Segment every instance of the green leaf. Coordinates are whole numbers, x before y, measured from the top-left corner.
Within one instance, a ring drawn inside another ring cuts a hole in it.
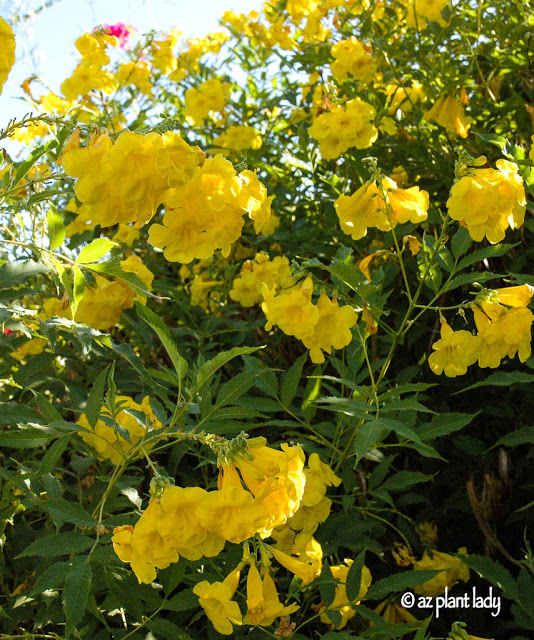
[[[497,244],[486,247],[473,252],[462,259],[457,266],[457,270],[459,271],[474,263],[480,262],[488,258],[498,257],[507,254],[512,248],[517,247],[519,243],[513,244]]]
[[[89,264],[97,261],[109,252],[114,247],[119,245],[106,237],[102,237],[94,240],[82,249],[76,261],[77,264]]]
[[[155,635],[158,640],[162,638],[166,640],[192,640],[190,636],[179,626],[169,620],[162,618],[155,618],[149,622],[146,626],[150,630],[152,635]],[[196,599],[198,605],[198,596]]]
[[[453,395],[457,395],[476,388],[486,386],[498,386],[503,387],[510,386],[513,384],[521,384],[532,383],[534,380],[534,374],[519,371],[507,372],[497,371],[486,378],[485,380],[481,381],[452,394]]]
[[[10,289],[21,284],[27,279],[33,276],[50,271],[49,267],[41,262],[30,261],[24,262],[7,262],[0,266],[0,289]]]
[[[362,584],[362,572],[365,562],[365,551],[362,551],[355,559],[348,571],[346,581],[346,591],[349,603],[357,600]]]
[[[13,448],[35,448],[46,444],[57,436],[55,434],[47,432],[41,429],[33,428],[23,428],[21,429],[15,429],[0,433],[0,445],[3,446]]]
[[[381,600],[393,592],[403,591],[414,586],[420,585],[430,580],[440,573],[440,570],[410,570],[395,574],[382,579],[371,585],[366,595],[366,599],[371,600]]]
[[[61,586],[65,579],[65,574],[71,565],[67,562],[56,562],[42,573],[38,577],[32,590],[30,595],[35,595],[40,594],[44,591],[57,588]]]
[[[79,305],[82,299],[85,289],[85,278],[81,270],[75,265],[73,265],[73,291],[71,305],[70,304],[72,316],[74,319]]]
[[[89,393],[86,405],[86,417],[91,427],[94,428],[99,417],[103,402],[104,389],[110,364],[98,375]]]
[[[503,274],[495,274],[487,271],[485,272],[478,272],[463,274],[449,281],[443,288],[441,292],[442,293],[452,290],[460,286],[476,283],[482,284],[489,280],[505,277]]]
[[[47,424],[54,421],[62,421],[62,416],[48,400],[41,393],[31,389],[34,396],[36,405],[40,410],[41,414],[45,419]]]
[[[298,387],[302,374],[303,367],[309,355],[306,353],[299,357],[296,361],[290,368],[285,375],[282,384],[280,397],[283,404],[287,407],[290,405],[297,392]]]
[[[19,423],[41,423],[43,417],[35,408],[12,402],[0,402],[0,425]]]
[[[197,390],[219,369],[231,360],[241,355],[247,355],[256,352],[264,347],[236,347],[234,348],[220,353],[212,359],[203,364],[199,371],[197,373],[196,380]]]
[[[149,291],[145,282],[135,273],[124,271],[120,265],[120,260],[116,259],[107,262],[88,265],[88,268],[93,271],[114,277],[119,278],[127,283],[135,292],[138,296],[145,297],[157,297]]]
[[[190,609],[197,608],[199,604],[197,595],[193,593],[193,589],[189,588],[181,591],[166,602],[163,608],[173,611],[186,611]]]
[[[175,369],[179,381],[182,380],[187,370],[187,361],[182,357],[174,340],[167,326],[162,321],[159,316],[142,304],[137,301],[136,308],[139,316],[155,331],[163,345],[169,356]]]
[[[391,430],[381,419],[375,419],[364,422],[359,428],[355,437],[353,446],[356,457],[355,465],[372,449],[376,447],[386,436]]]
[[[93,517],[79,504],[74,502],[70,502],[62,499],[39,501],[39,507],[51,515],[55,522],[67,522],[86,527],[94,527],[96,523]]]
[[[220,408],[226,405],[234,403],[255,384],[256,376],[250,372],[243,372],[236,375],[229,381],[225,383],[220,387],[215,404],[215,408]]]
[[[49,248],[51,251],[59,247],[65,239],[65,230],[62,216],[58,214],[54,206],[50,202],[47,214],[47,220],[49,244]]]
[[[56,440],[48,449],[43,459],[36,475],[42,475],[52,472],[69,443],[71,434],[68,434]]]
[[[420,472],[405,471],[401,471],[389,477],[381,486],[381,489],[390,492],[404,491],[406,489],[416,484],[423,482],[427,482],[434,477]]]
[[[484,578],[501,589],[505,597],[516,600],[519,598],[519,589],[514,579],[511,575],[502,565],[488,557],[471,554],[466,556],[457,555],[467,566],[475,571]]]
[[[512,447],[527,443],[534,444],[534,426],[528,426],[507,434],[497,441],[490,449],[499,446],[508,446]]]
[[[54,149],[58,146],[58,141],[54,139],[34,149],[26,160],[18,163],[16,173],[12,185],[13,187],[19,184],[22,179],[40,158],[48,152]]]
[[[65,577],[62,600],[63,602],[63,608],[66,618],[66,637],[69,638],[77,626],[82,620],[86,610],[89,597],[93,573],[88,556],[85,561],[75,564],[70,568]]]
[[[65,532],[40,538],[31,543],[18,557],[32,556],[47,557],[53,557],[65,555],[69,555],[72,553],[82,552],[88,549],[94,544],[94,540],[86,536],[73,532]]]
[[[321,580],[319,584],[320,595],[323,602],[327,608],[335,601],[336,582],[330,568],[328,562],[324,562],[321,574]]]
[[[452,239],[451,243],[451,247],[452,253],[455,259],[457,259],[466,253],[470,247],[472,245],[473,241],[470,236],[469,231],[464,227],[460,226]]]
[[[418,630],[413,640],[427,640],[427,638],[426,633],[429,625],[432,620],[432,616],[430,616],[424,620]]]
[[[456,413],[450,413],[435,415],[430,422],[419,426],[417,432],[422,441],[431,440],[458,431],[470,423],[480,412],[472,414]]]

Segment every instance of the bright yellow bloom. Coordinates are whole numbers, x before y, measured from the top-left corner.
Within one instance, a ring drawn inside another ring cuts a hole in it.
[[[363,149],[370,147],[378,136],[378,131],[374,125],[375,111],[374,107],[358,98],[354,98],[342,106],[333,107],[331,111],[318,115],[314,120],[309,130],[310,136],[319,141],[321,153],[324,159],[334,159],[352,147]]]
[[[138,60],[121,64],[119,67],[115,77],[119,85],[123,87],[132,85],[144,94],[148,96],[152,95],[152,89],[151,72],[146,62]]]
[[[244,170],[239,176],[242,182],[242,187],[240,192],[238,201],[240,206],[248,213],[250,218],[253,222],[255,232],[264,234],[268,233],[268,228],[273,216],[271,208],[271,202],[272,198],[267,196],[267,189],[257,177],[256,173],[249,170]]]
[[[205,490],[199,487],[184,487],[172,486],[165,488],[160,499],[161,511],[155,526],[160,534],[174,548],[178,550],[182,548],[189,549],[202,543],[207,537],[207,529],[201,525],[198,516],[198,507],[207,494]]]
[[[0,94],[11,70],[15,62],[15,37],[12,28],[4,19],[0,17]]]
[[[444,593],[446,587],[450,588],[459,581],[468,582],[470,577],[470,572],[468,566],[458,558],[449,554],[433,551],[429,554],[426,550],[421,560],[417,561],[413,566],[413,570],[440,570],[440,573],[430,580],[420,585],[415,586],[413,589],[418,595],[435,597]],[[466,548],[459,548],[458,553],[463,555],[467,554]]]
[[[276,323],[286,335],[292,335],[301,340],[312,336],[319,318],[319,309],[311,303],[311,299],[313,288],[313,280],[309,277],[304,280],[299,289],[294,289],[286,293],[284,291],[276,297],[276,285],[270,290],[266,284],[262,288],[263,299],[262,308],[267,318],[265,329],[269,332]]]
[[[230,92],[230,85],[222,82],[216,78],[211,78],[204,82],[197,88],[191,88],[186,91],[185,98],[185,102],[187,118],[192,124],[197,126],[202,125],[205,119],[216,112],[221,112],[223,111]]]
[[[207,581],[203,581],[199,583],[193,588],[193,592],[199,596],[199,603],[212,623],[216,631],[224,635],[231,635],[233,632],[233,625],[241,625],[243,621],[239,606],[236,602],[232,601],[237,585],[234,574],[230,574],[223,582],[215,582],[211,584]]]
[[[214,139],[214,144],[218,145],[222,147],[236,151],[242,151],[248,149],[259,149],[262,145],[262,138],[258,131],[251,127],[244,125],[231,125],[221,135]]]
[[[443,26],[446,24],[441,15],[442,11],[449,2],[451,0],[410,0],[406,21],[409,26],[417,26],[418,29],[425,29],[427,22],[437,22]]]
[[[479,350],[478,359],[480,367],[486,367],[497,368],[504,357],[514,358],[517,353],[521,362],[525,362],[531,356],[531,327],[534,317],[531,311],[525,307],[515,307],[509,310],[502,306],[483,302],[481,307],[488,312],[489,316],[477,307],[473,308],[479,339]]]
[[[454,331],[444,320],[441,324],[441,339],[434,343],[432,346],[435,351],[430,355],[428,360],[430,368],[435,374],[439,375],[444,372],[447,377],[454,377],[465,374],[469,366],[475,363],[478,357],[479,346],[480,342],[478,337],[465,330],[458,331]]]
[[[120,223],[116,232],[112,237],[112,240],[128,246],[132,246],[140,237],[140,231],[133,226]]]
[[[495,296],[501,304],[513,307],[524,307],[530,304],[534,291],[534,287],[528,284],[524,284],[522,285],[502,288],[494,291]]]
[[[447,205],[450,216],[467,228],[472,239],[479,242],[486,236],[489,242],[494,244],[503,240],[508,227],[515,229],[523,225],[526,206],[526,201],[522,178],[515,163],[502,159],[497,161],[497,170],[489,168],[468,168],[465,175],[452,186]]]
[[[467,138],[472,118],[465,116],[463,107],[456,97],[446,95],[439,98],[429,111],[424,114],[424,119],[428,121],[433,120],[446,129],[450,134],[459,136],[463,138]]]
[[[402,606],[394,602],[388,600],[384,600],[375,608],[375,612],[381,615],[387,623],[397,624],[410,623],[416,623],[420,621]]]
[[[309,337],[303,339],[303,343],[310,351],[310,360],[315,363],[321,363],[325,361],[323,351],[330,354],[333,348],[340,349],[348,345],[352,340],[352,334],[350,330],[357,322],[358,316],[352,307],[346,304],[340,308],[335,295],[331,301],[323,290],[316,305],[319,312],[319,319],[314,328],[314,333]]]
[[[327,609],[338,611],[342,617],[342,621],[334,628],[339,629],[344,628],[347,623],[356,613],[355,608],[366,594],[372,581],[371,573],[365,565],[362,569],[361,582],[359,593],[353,601],[349,601],[346,589],[346,581],[349,569],[353,563],[353,559],[345,559],[345,564],[337,565],[331,567],[331,571],[334,578],[338,579],[342,583],[336,585],[334,601],[327,607],[323,606],[320,620],[326,624],[333,624],[325,612]]]
[[[271,288],[276,285],[278,287],[283,287],[285,281],[289,280],[292,276],[288,258],[284,256],[277,256],[271,261],[267,254],[257,253],[253,262],[249,260],[245,262],[240,272],[238,277],[234,279],[232,288],[229,294],[231,299],[238,302],[245,307],[251,307],[261,302],[263,298],[261,293],[262,285],[264,284]]]
[[[115,417],[115,422],[128,433],[130,441],[129,443],[113,425],[112,417],[107,407],[103,406],[100,413],[102,418],[97,421],[93,430],[90,425],[84,413],[76,423],[85,428],[77,433],[83,440],[96,451],[100,458],[107,459],[115,465],[119,464],[132,448],[147,435],[149,430],[160,428],[161,424],[154,414],[150,406],[148,395],[144,398],[140,404],[136,402],[131,398],[126,396],[117,396],[118,411]],[[129,410],[144,414],[146,420],[142,421]]]
[[[310,564],[305,563],[279,550],[274,547],[270,547],[271,552],[276,560],[289,571],[294,574],[302,580],[304,585],[312,582],[316,575],[314,567]]]
[[[297,604],[293,604],[285,607],[280,603],[276,587],[268,571],[266,571],[262,580],[255,564],[250,565],[247,581],[247,613],[243,619],[244,624],[267,626],[271,625],[277,617],[288,615],[294,612],[299,608]]]
[[[355,80],[367,83],[373,80],[377,71],[377,67],[376,62],[371,53],[371,48],[353,36],[347,40],[342,40],[332,46],[331,53],[335,60],[330,66],[331,71],[335,78],[340,81],[344,80],[350,75]]]
[[[386,86],[386,92],[389,102],[388,112],[392,115],[396,113],[399,109],[403,112],[408,112],[412,110],[414,105],[420,100],[423,100],[425,96],[422,85],[416,81],[414,81],[411,86],[402,86],[394,84]]]

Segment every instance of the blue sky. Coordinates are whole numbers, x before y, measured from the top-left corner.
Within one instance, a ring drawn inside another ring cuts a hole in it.
[[[218,28],[218,20],[227,9],[245,13],[262,8],[263,0],[59,0],[50,7],[37,15],[34,22],[25,25],[17,34],[18,58],[0,97],[0,127],[4,127],[11,118],[22,116],[30,110],[30,105],[19,99],[23,93],[19,86],[30,74],[36,73],[47,82],[54,91],[58,93],[61,82],[70,75],[76,64],[78,56],[73,43],[82,34],[103,23],[125,22],[134,26],[138,33],[144,33],[152,29],[168,31],[177,26],[187,37],[203,35]],[[35,63],[30,55],[21,56],[22,48],[35,48]]]

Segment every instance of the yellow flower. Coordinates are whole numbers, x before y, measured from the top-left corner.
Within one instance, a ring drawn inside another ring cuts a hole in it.
[[[439,375],[444,372],[447,377],[454,377],[465,374],[468,367],[476,362],[479,352],[479,338],[464,330],[459,331],[455,331],[444,321],[442,321],[441,328],[441,339],[434,343],[432,346],[435,351],[430,355],[428,360],[430,368],[435,374]]]
[[[243,619],[244,624],[267,626],[271,625],[277,617],[288,615],[299,609],[298,605],[294,604],[284,607],[280,602],[276,587],[267,569],[262,580],[255,564],[251,564],[247,579],[247,613]]]
[[[413,589],[418,595],[435,597],[444,593],[446,587],[450,588],[459,581],[468,582],[470,577],[470,571],[466,564],[458,558],[449,554],[433,551],[429,554],[426,550],[421,560],[414,563],[413,570],[440,570],[440,573],[430,580],[420,585],[415,586]],[[466,547],[458,549],[458,553],[463,555],[467,554]]]
[[[251,127],[244,125],[231,125],[221,135],[214,139],[214,144],[218,145],[222,147],[236,151],[242,151],[250,148],[256,150],[262,146],[262,138],[258,131]]]
[[[528,284],[524,284],[522,285],[502,288],[494,291],[495,296],[501,304],[513,307],[524,307],[529,305],[534,291],[534,287]]]
[[[291,270],[289,266],[289,259],[284,256],[277,256],[271,261],[267,255],[259,252],[255,257],[253,263],[249,260],[245,262],[240,272],[238,277],[234,279],[232,287],[229,293],[231,299],[238,302],[244,307],[251,307],[263,300],[261,291],[263,284],[270,288],[274,286],[281,287],[285,281],[291,278]]]
[[[124,224],[120,224],[116,232],[112,238],[115,241],[128,246],[132,246],[140,237],[140,231],[134,227],[130,225]]]
[[[328,607],[322,606],[320,620],[326,624],[333,624],[326,613],[327,610],[337,611],[341,614],[342,618],[340,622],[335,628],[340,629],[344,627],[347,623],[356,613],[355,608],[366,594],[372,581],[371,573],[365,565],[362,569],[360,591],[354,600],[349,601],[346,589],[346,582],[349,569],[353,563],[353,559],[345,559],[345,564],[337,565],[331,567],[332,576],[341,582],[335,588],[335,596],[334,600]]]
[[[370,82],[375,77],[377,70],[376,62],[371,53],[371,48],[353,36],[347,40],[342,40],[332,46],[331,53],[335,60],[330,66],[331,71],[335,78],[341,81],[346,79],[350,75],[353,79],[366,83]]]
[[[223,112],[230,90],[230,85],[222,82],[216,78],[211,78],[204,82],[197,88],[191,88],[186,91],[185,98],[185,102],[187,118],[190,123],[197,126],[202,125],[205,119],[216,112]]]
[[[114,465],[118,465],[134,446],[146,436],[149,430],[160,428],[161,424],[154,414],[150,406],[148,395],[144,398],[140,404],[136,402],[131,398],[126,396],[117,396],[116,400],[118,407],[118,411],[115,417],[115,422],[123,429],[127,431],[130,442],[125,439],[118,430],[114,428],[110,412],[104,405],[100,410],[101,418],[97,421],[93,430],[90,425],[85,414],[82,414],[76,423],[86,429],[78,431],[78,435],[90,446],[95,450],[100,458],[107,459]],[[129,411],[144,414],[145,418],[143,422]]]
[[[270,547],[270,550],[277,561],[283,566],[302,580],[304,585],[312,582],[316,575],[314,567],[310,564],[305,563],[279,550],[274,547]]]
[[[449,0],[411,0],[409,4],[406,20],[407,24],[411,26],[417,26],[417,28],[422,29],[426,28],[426,22],[437,22],[443,26],[446,24],[441,15],[442,11],[449,2]]]
[[[239,606],[236,602],[232,601],[237,585],[234,574],[230,574],[223,582],[215,582],[211,584],[207,581],[203,581],[197,584],[193,589],[193,593],[199,596],[199,603],[212,623],[216,631],[224,635],[231,635],[233,632],[233,625],[241,625],[243,621]]]
[[[403,112],[408,112],[412,110],[414,105],[420,100],[424,99],[425,95],[422,85],[415,80],[411,86],[402,86],[394,84],[386,86],[386,93],[389,103],[388,112],[392,115],[396,113],[399,109]]]
[[[319,311],[319,319],[314,328],[314,333],[309,337],[303,339],[303,343],[310,351],[311,362],[320,363],[325,361],[323,351],[330,354],[333,348],[340,349],[348,345],[352,340],[352,334],[350,330],[357,322],[358,316],[352,307],[348,305],[339,307],[336,295],[331,301],[323,290],[316,306]]]
[[[489,242],[494,244],[504,239],[506,229],[510,226],[513,230],[523,225],[526,206],[526,201],[522,178],[519,174],[517,164],[502,159],[497,161],[497,170],[489,168],[468,168],[465,175],[452,186],[447,205],[450,216],[467,228],[472,239],[479,242],[486,236]]]
[[[32,338],[19,347],[14,351],[9,354],[12,357],[19,361],[25,360],[30,356],[39,354],[43,352],[49,340],[42,338]]]
[[[397,624],[410,623],[416,623],[420,621],[402,606],[392,601],[385,600],[378,605],[375,609],[375,612],[381,615],[387,623]],[[374,626],[372,622],[370,626]]]
[[[319,318],[319,309],[311,303],[311,298],[313,287],[313,280],[309,277],[304,280],[299,289],[288,291],[276,296],[276,285],[271,289],[266,285],[262,285],[262,294],[264,298],[262,309],[267,317],[266,330],[270,331],[275,324],[287,335],[292,335],[301,340],[312,336]]]
[[[433,120],[445,128],[450,134],[459,136],[463,138],[467,138],[472,118],[465,116],[463,107],[456,97],[446,95],[439,98],[429,111],[424,114],[424,119],[428,121]]]
[[[409,546],[402,544],[396,543],[394,549],[392,549],[392,554],[395,561],[399,566],[408,566],[416,562],[415,558]]]
[[[0,17],[0,94],[11,70],[15,62],[15,37],[12,28],[4,19]]]

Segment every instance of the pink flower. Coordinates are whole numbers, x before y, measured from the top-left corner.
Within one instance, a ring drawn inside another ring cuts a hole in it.
[[[131,34],[135,30],[131,26],[121,22],[119,22],[112,25],[106,23],[102,25],[101,29],[106,33],[113,36],[117,37],[119,46],[124,49]]]

